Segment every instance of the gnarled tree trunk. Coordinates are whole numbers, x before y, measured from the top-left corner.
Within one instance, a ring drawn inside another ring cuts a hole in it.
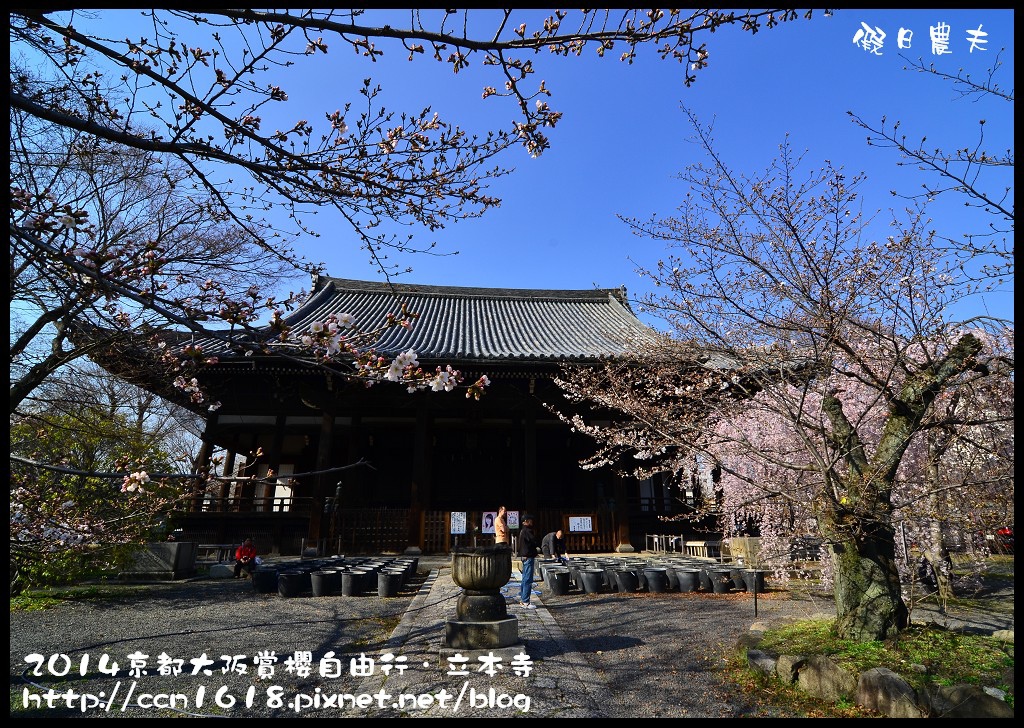
[[[863,536],[835,535],[829,539],[829,548],[834,566],[834,590],[837,613],[837,629],[843,637],[860,641],[869,641],[887,638],[908,627],[909,612],[902,598],[900,579],[896,563],[894,530],[889,526],[874,524],[856,524]]]

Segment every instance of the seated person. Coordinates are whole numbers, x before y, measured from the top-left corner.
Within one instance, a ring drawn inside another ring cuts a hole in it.
[[[256,565],[256,549],[251,538],[247,538],[237,550],[235,555],[234,578],[241,578],[243,570],[246,577],[250,577]]]
[[[567,564],[567,556],[563,530],[559,529],[545,535],[542,541],[541,548],[545,558],[552,558],[556,559],[564,564]]]

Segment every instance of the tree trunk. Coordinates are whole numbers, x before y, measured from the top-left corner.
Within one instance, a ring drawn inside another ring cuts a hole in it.
[[[969,334],[962,337],[945,357],[907,380],[889,406],[889,413],[870,461],[859,433],[844,413],[842,403],[832,392],[823,396],[822,407],[834,430],[834,441],[840,445],[847,470],[841,496],[825,505],[823,528],[833,557],[838,631],[841,637],[858,641],[874,641],[893,636],[908,626],[909,612],[902,598],[900,578],[895,557],[895,532],[892,523],[892,491],[898,468],[912,438],[919,430],[923,417],[939,392],[957,375],[970,368],[983,345],[977,338]]]
[[[861,642],[879,640],[895,635],[908,626],[909,612],[903,600],[896,560],[894,532],[890,526],[873,524],[863,530],[867,535],[859,538],[843,535],[829,539],[834,569],[834,591],[837,613],[837,627],[840,637]]]
[[[950,553],[946,546],[940,523],[933,520],[931,527],[933,534],[931,544],[926,555],[934,574],[941,606],[944,612],[944,605],[955,596],[952,577],[953,573],[953,567]]]
[[[936,494],[940,482],[939,461],[941,455],[945,452],[948,441],[937,442],[933,437],[929,439],[929,482],[935,490],[930,498],[931,511],[934,515],[929,525],[929,537],[926,555],[934,574],[940,603],[940,609],[944,613],[945,604],[954,597],[952,578],[952,563],[950,553],[946,545],[940,517],[944,515],[943,500]]]

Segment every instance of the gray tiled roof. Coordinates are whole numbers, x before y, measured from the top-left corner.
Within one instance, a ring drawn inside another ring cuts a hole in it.
[[[386,330],[374,347],[383,354],[392,354],[413,348],[421,359],[441,358],[497,361],[590,360],[623,354],[629,342],[653,337],[654,332],[633,315],[623,289],[557,290],[483,288],[380,283],[319,276],[311,296],[303,306],[285,318],[296,335],[331,314],[350,313],[361,328],[380,326],[388,313],[399,313],[403,304],[421,315],[409,331],[399,326]]]

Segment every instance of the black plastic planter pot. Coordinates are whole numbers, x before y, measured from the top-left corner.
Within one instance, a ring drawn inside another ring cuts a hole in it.
[[[564,596],[570,591],[570,575],[568,570],[548,569],[548,587],[552,596]]]
[[[730,569],[730,577],[733,589],[737,591],[746,591],[747,588],[744,577],[744,570],[740,568]]]
[[[388,571],[382,571],[378,573],[378,595],[381,597],[393,597],[398,595],[401,587],[401,574]]]
[[[627,593],[636,592],[639,588],[639,580],[636,571],[631,569],[618,569],[616,573],[619,591]]]
[[[694,592],[698,591],[700,584],[700,571],[697,569],[677,569],[676,572],[680,592]]]
[[[661,567],[649,567],[644,569],[644,574],[646,578],[649,593],[664,593],[669,591],[669,584],[667,568]]]
[[[322,570],[311,573],[311,587],[313,596],[318,597],[335,595],[340,589],[341,583],[340,574],[332,570]]]
[[[267,569],[259,568],[252,573],[252,581],[254,589],[257,593],[272,593],[278,590],[278,569]]]
[[[604,585],[604,573],[603,569],[591,568],[581,569],[580,573],[585,593],[590,594],[600,593]]]
[[[378,569],[370,566],[361,566],[353,569],[353,573],[357,576],[356,594],[363,594],[375,590],[377,586],[377,577]]]
[[[709,593],[713,591],[712,577],[709,568],[705,567],[700,567],[698,574],[700,589],[703,591]]]
[[[357,571],[353,570],[342,573],[341,592],[343,596],[359,596],[362,592],[363,574]]]
[[[400,566],[391,566],[384,570],[389,573],[396,574],[399,578],[399,590],[405,587],[408,581],[408,575],[405,568]]]
[[[675,568],[670,565],[666,565],[668,581],[668,591],[672,592],[679,591],[679,586],[677,574]]]
[[[743,572],[743,576],[746,584],[747,590],[753,592],[760,593],[764,592],[766,587],[765,582],[765,571],[757,570],[748,570]]]
[[[302,594],[303,590],[304,581],[307,575],[301,572],[293,571],[295,572],[282,572],[278,574],[277,585],[278,594],[282,597],[296,597]]]
[[[711,580],[713,593],[718,594],[731,592],[732,582],[729,569],[719,569],[717,570],[710,570],[709,575]]]
[[[577,589],[583,590],[582,578],[580,572],[581,567],[577,565],[570,565],[569,569],[570,573],[570,579]]]

